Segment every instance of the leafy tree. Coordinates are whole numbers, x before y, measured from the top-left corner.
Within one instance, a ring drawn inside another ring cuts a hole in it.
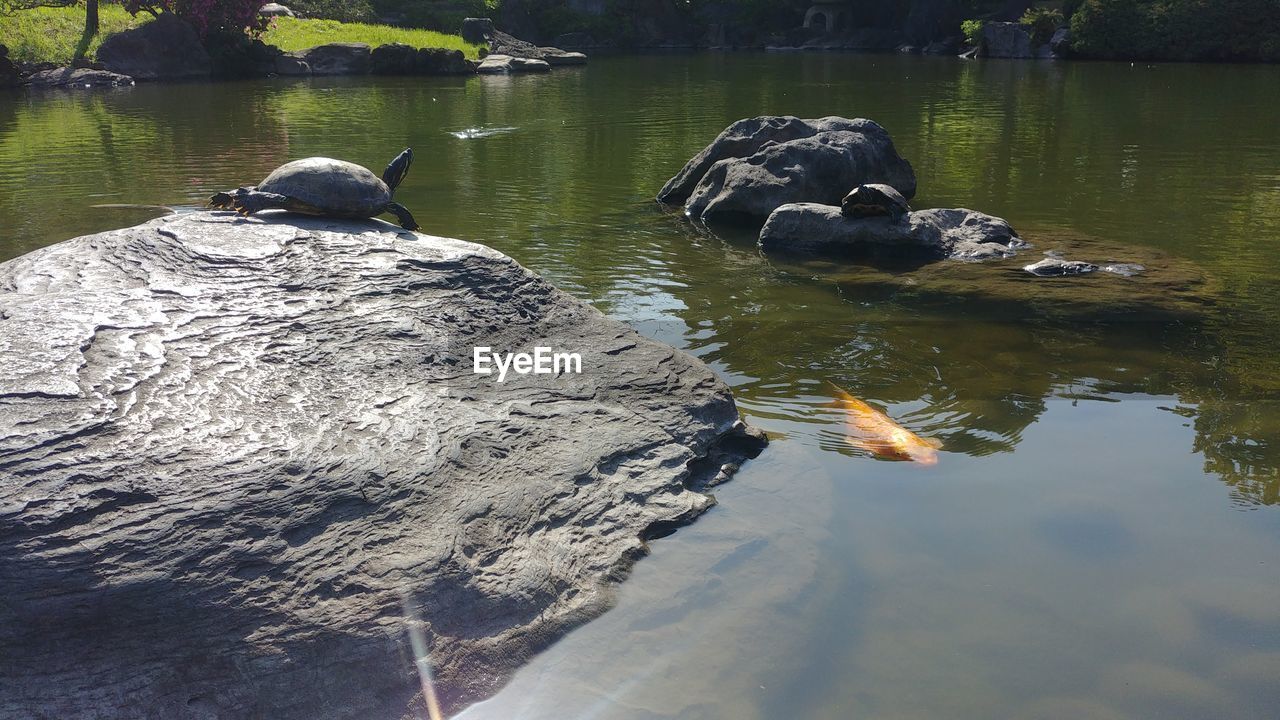
[[[144,11],[156,16],[165,13],[171,13],[189,23],[203,39],[211,33],[221,31],[236,32],[245,32],[255,36],[266,29],[268,21],[258,13],[267,0],[124,0],[123,5],[132,15]]]
[[[1084,0],[1071,19],[1074,48],[1083,55],[1099,58],[1177,60],[1280,60],[1280,3],[1275,0]]]

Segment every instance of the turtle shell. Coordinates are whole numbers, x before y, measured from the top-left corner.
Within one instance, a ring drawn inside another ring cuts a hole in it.
[[[312,157],[286,163],[275,170],[256,187],[259,191],[280,194],[310,206],[325,214],[352,217],[369,217],[381,213],[391,200],[391,191],[381,179],[369,170],[353,163],[322,157]]]
[[[904,197],[893,187],[883,184],[863,184],[853,189],[842,201],[841,205],[843,214],[852,217],[864,217],[880,215],[898,215],[910,212],[910,206]]]

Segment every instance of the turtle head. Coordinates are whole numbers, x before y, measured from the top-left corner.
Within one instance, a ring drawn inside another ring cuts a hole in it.
[[[411,148],[406,148],[385,168],[382,179],[389,189],[393,192],[406,176],[413,159],[413,153]]]

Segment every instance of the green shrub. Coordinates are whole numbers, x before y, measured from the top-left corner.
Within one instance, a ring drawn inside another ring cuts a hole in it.
[[[344,22],[372,22],[376,20],[376,15],[369,0],[286,0],[286,4],[300,17],[333,20]]]
[[[1071,19],[1073,49],[1082,56],[1109,59],[1190,60],[1280,60],[1280,3],[1275,0],[1085,0]]]
[[[961,30],[964,36],[966,43],[971,46],[977,46],[981,44],[984,22],[980,20],[971,19],[961,22]]]
[[[1052,37],[1057,28],[1063,24],[1063,14],[1059,9],[1032,8],[1027,10],[1019,20],[1020,24],[1027,28],[1031,35],[1032,44],[1037,46],[1047,43]]]

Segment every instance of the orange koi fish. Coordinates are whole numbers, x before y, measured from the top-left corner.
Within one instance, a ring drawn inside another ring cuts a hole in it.
[[[885,459],[912,461],[924,465],[935,465],[938,461],[937,450],[942,447],[941,442],[930,438],[922,438],[901,426],[885,414],[853,396],[835,384],[830,383],[836,392],[835,400],[825,405],[843,410],[845,415],[846,441],[854,447]]]

